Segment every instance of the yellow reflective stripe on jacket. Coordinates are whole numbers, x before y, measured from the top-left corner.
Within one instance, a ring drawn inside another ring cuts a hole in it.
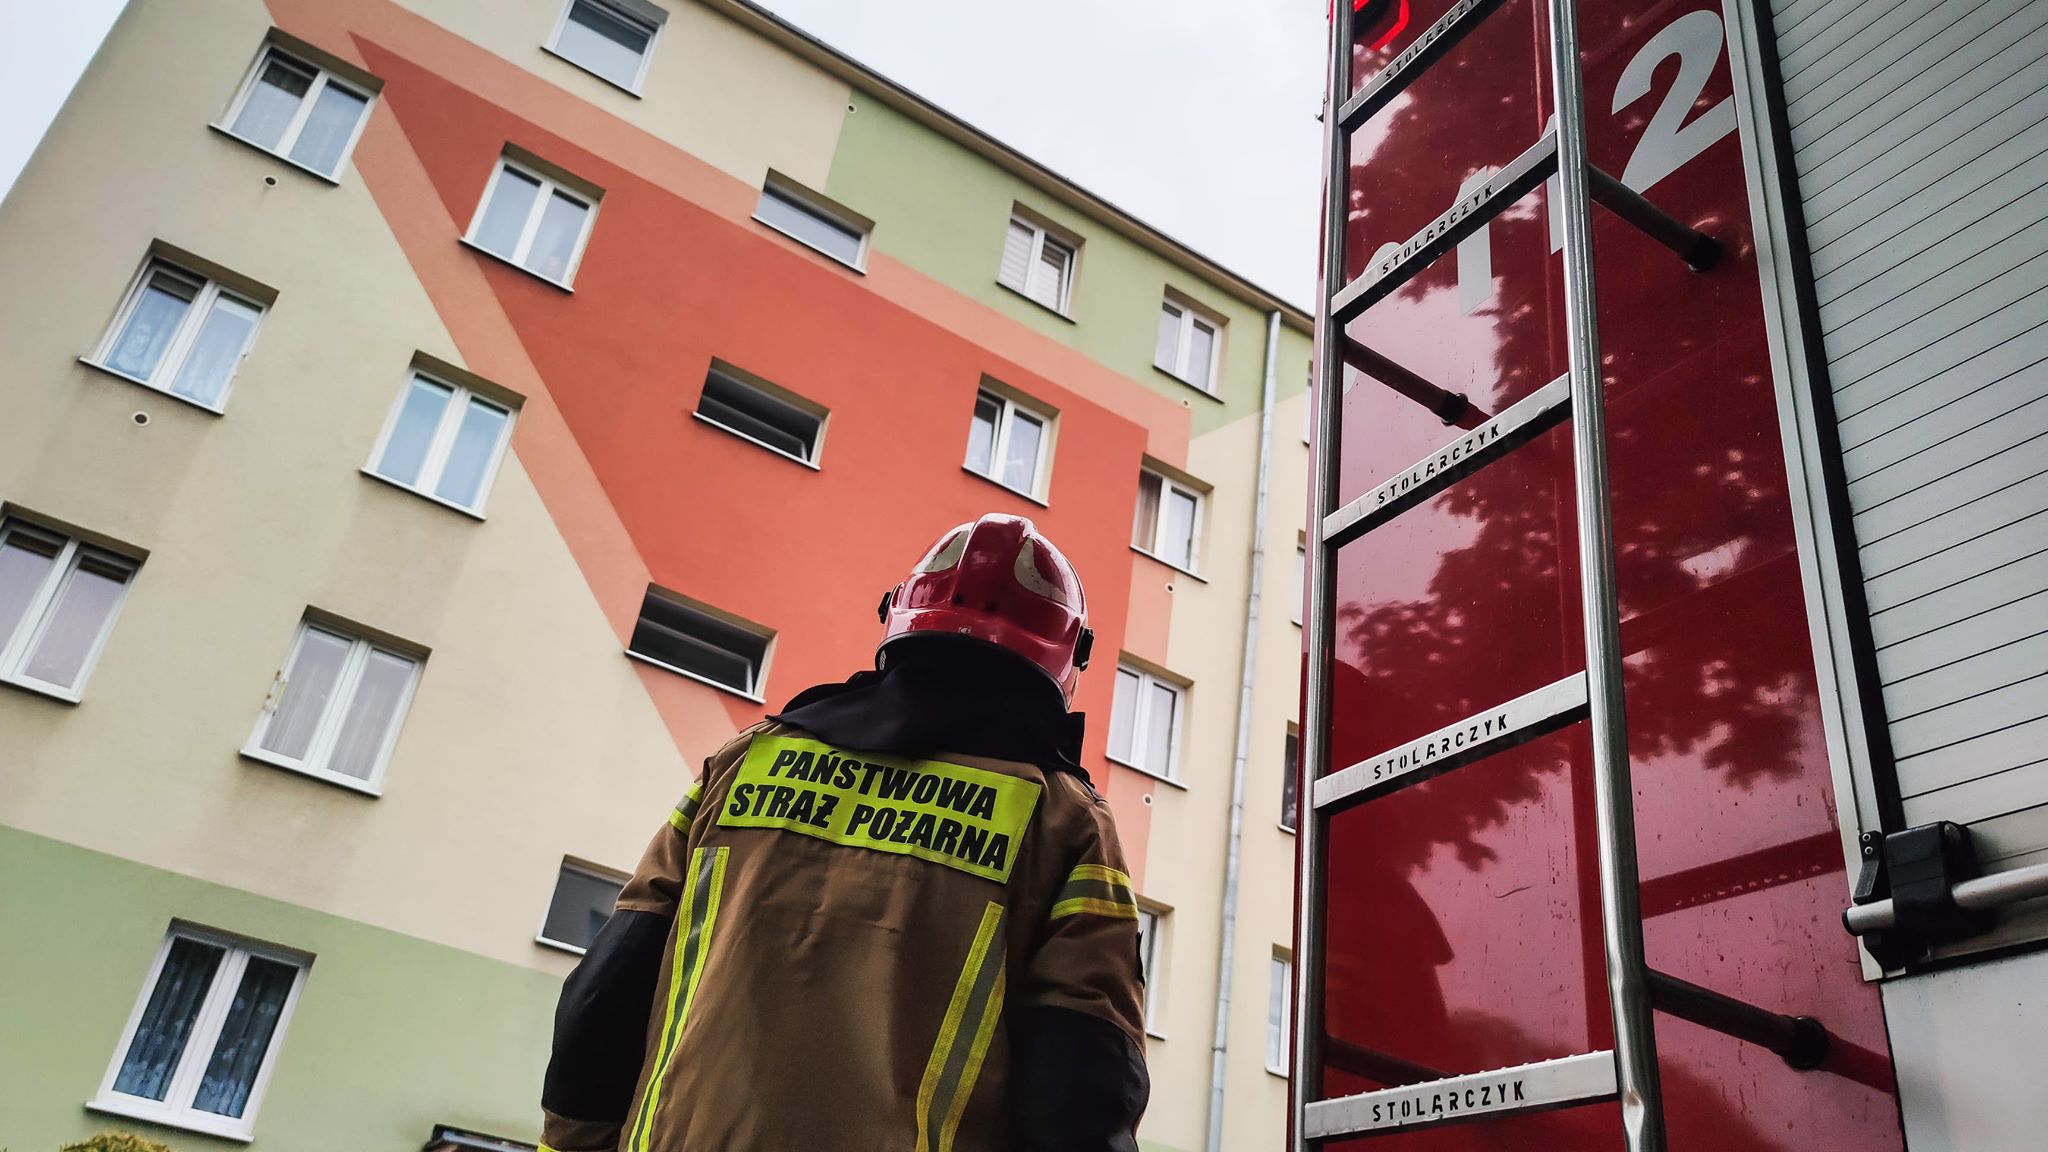
[[[718,914],[729,848],[708,849],[699,847],[691,855],[689,873],[692,878],[678,920],[675,956],[671,971],[666,1011],[657,1054],[635,1122],[630,1147],[633,1152],[647,1152],[663,1079],[679,1045],[697,991]]]
[[[1006,967],[999,934],[1004,912],[1003,905],[989,902],[955,988],[926,1069],[916,1101],[917,1152],[949,1152],[1002,1011]]]
[[[1137,919],[1136,899],[1128,875],[1119,870],[1100,864],[1082,864],[1072,870],[1064,886],[1057,895],[1048,918],[1054,920],[1083,913],[1121,919]]]
[[[693,783],[669,815],[669,822],[678,832],[687,834],[691,823],[699,807],[703,792],[702,783]]]

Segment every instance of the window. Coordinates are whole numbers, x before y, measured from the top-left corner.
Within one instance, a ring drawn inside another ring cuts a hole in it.
[[[1161,945],[1160,937],[1163,913],[1141,905],[1138,910],[1140,959],[1143,988],[1142,1007],[1145,1031],[1150,1035],[1163,1038],[1163,1021],[1158,1018],[1158,963]]]
[[[219,125],[232,135],[332,181],[353,148],[365,124],[372,94],[369,88],[297,58],[272,45],[267,44]]]
[[[1220,348],[1220,322],[1195,311],[1191,306],[1169,297],[1163,302],[1159,318],[1154,365],[1203,391],[1214,392]]]
[[[1073,245],[1050,234],[1044,227],[1014,215],[1008,226],[999,274],[999,282],[1062,314],[1067,312],[1073,278],[1076,251]]]
[[[74,702],[81,698],[84,684],[111,630],[138,567],[138,562],[15,518],[0,520],[0,679]]]
[[[756,208],[755,219],[828,256],[857,270],[863,269],[868,236],[873,226],[870,222],[828,204],[814,194],[797,188],[772,172]]]
[[[610,916],[624,883],[624,878],[612,872],[565,858],[561,865],[553,895],[537,940],[541,943],[580,954],[588,949]]]
[[[1301,627],[1304,620],[1304,607],[1308,592],[1307,585],[1305,553],[1305,542],[1297,545],[1295,561],[1293,593],[1290,615],[1291,623]]]
[[[642,0],[569,0],[546,47],[548,51],[617,86],[637,94],[641,87],[657,36],[667,12]]]
[[[281,1041],[311,961],[304,956],[183,925],[173,926],[153,961],[143,991],[124,1030],[114,1061],[90,1107],[139,1119],[236,1139],[248,1139]]]
[[[976,396],[965,465],[969,470],[1035,499],[1042,488],[1050,420],[1019,405],[1008,397],[984,388]]]
[[[1298,826],[1299,800],[1300,740],[1297,730],[1291,724],[1285,738],[1279,824],[1282,829],[1291,833],[1296,831]]]
[[[629,655],[760,702],[760,684],[771,636],[680,601],[665,591],[650,586],[629,645]]]
[[[774,386],[715,360],[705,385],[696,414],[698,418],[766,448],[815,467],[822,436],[826,411]]]
[[[1111,712],[1108,753],[1112,759],[1160,778],[1176,782],[1182,689],[1126,664],[1118,668]]]
[[[1134,547],[1178,568],[1193,572],[1199,547],[1202,495],[1193,488],[1149,470],[1142,470],[1140,479],[1132,543]]]
[[[1291,1000],[1293,977],[1292,960],[1281,954],[1276,954],[1271,958],[1270,967],[1266,1062],[1267,1070],[1281,1076],[1288,1076],[1292,1042]]]
[[[302,622],[280,673],[276,676],[244,755],[375,794],[412,697],[420,672],[421,658],[354,634],[339,626],[308,619]]]
[[[151,258],[132,286],[102,344],[88,363],[216,412],[224,409],[230,385],[250,345],[264,310],[264,305],[207,277],[185,270],[159,258]]]
[[[366,470],[376,476],[480,517],[508,441],[515,413],[510,406],[416,370],[389,414]]]
[[[563,287],[569,286],[586,245],[595,211],[595,200],[504,156],[500,158],[466,238],[467,242]]]

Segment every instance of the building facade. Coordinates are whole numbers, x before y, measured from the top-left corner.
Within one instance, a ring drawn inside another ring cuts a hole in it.
[[[1031,515],[1070,553],[1088,584],[1098,647],[1075,704],[1092,715],[1085,764],[1114,807],[1145,913],[1153,1105],[1141,1133],[1148,1148],[1271,1147],[1285,1120],[1283,1003],[1293,856],[1283,805],[1297,699],[1308,320],[1300,311],[752,6],[725,0],[133,0],[0,211],[0,397],[0,1143],[23,1152],[122,1127],[186,1148],[402,1149],[474,1134],[532,1140],[555,994],[618,884],[706,754],[799,689],[866,666],[876,599],[939,531],[990,509]]]

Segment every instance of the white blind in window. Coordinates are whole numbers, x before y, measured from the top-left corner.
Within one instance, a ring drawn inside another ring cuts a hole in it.
[[[1000,282],[1020,292],[1025,291],[1035,233],[1031,228],[1014,220],[1008,226],[999,274]]]
[[[1071,251],[1057,241],[1048,237],[1043,241],[1036,281],[1032,287],[1031,295],[1040,302],[1057,310],[1063,307],[1063,292],[1068,264],[1071,259]]]
[[[2048,150],[2048,5],[2035,0],[1948,4],[1933,0],[1772,0],[1789,133],[1811,252],[1811,268],[1884,703],[1908,824],[1948,819],[1973,827],[1988,870],[2048,860],[2048,484],[2048,260],[2048,197],[2040,176]]]

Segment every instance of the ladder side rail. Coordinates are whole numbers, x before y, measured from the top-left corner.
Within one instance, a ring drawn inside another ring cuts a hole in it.
[[[1332,321],[1331,294],[1345,277],[1345,232],[1348,219],[1349,158],[1348,135],[1340,126],[1339,106],[1349,89],[1353,7],[1348,1],[1332,4],[1324,118],[1325,167],[1322,276],[1317,289],[1315,329],[1316,381],[1310,524],[1319,524],[1332,508],[1339,488],[1343,372],[1341,328]],[[1296,947],[1294,957],[1294,1003],[1290,1006],[1294,1052],[1289,1086],[1290,1152],[1311,1152],[1322,1143],[1307,1133],[1307,1106],[1319,1093],[1322,1082],[1324,903],[1327,872],[1322,844],[1327,817],[1308,802],[1297,804]],[[1309,606],[1305,616],[1306,690],[1297,769],[1304,779],[1296,794],[1306,801],[1328,758],[1335,623],[1334,571],[1336,551],[1318,535],[1308,551]]]
[[[1576,0],[1548,0],[1551,80],[1555,106],[1569,374],[1572,379],[1572,421],[1579,553],[1598,844],[1602,931],[1615,1040],[1614,1064],[1628,1152],[1666,1152],[1660,1078],[1642,932],[1631,775],[1621,674],[1622,667],[1603,385],[1594,284],[1590,176]]]

